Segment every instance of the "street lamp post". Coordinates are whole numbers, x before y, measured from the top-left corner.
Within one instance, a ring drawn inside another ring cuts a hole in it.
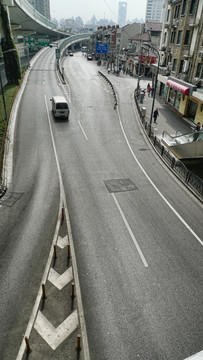
[[[146,50],[144,51],[148,50],[141,44],[140,49],[141,47],[140,55],[141,59],[140,57],[138,72],[138,77],[137,88],[137,92],[139,91],[139,87],[141,75],[141,69],[142,57],[143,55],[142,50]]]
[[[158,57],[158,64],[156,73],[155,82],[154,88],[153,99],[151,111],[150,122],[150,130],[151,132],[151,127],[153,115],[154,107],[155,99],[157,84],[158,75],[159,71],[160,58],[159,51],[154,47],[147,43],[144,43],[144,45],[149,47],[155,51],[156,53],[157,51]]]

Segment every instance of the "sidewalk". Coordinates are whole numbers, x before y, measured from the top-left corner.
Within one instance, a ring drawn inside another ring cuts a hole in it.
[[[183,134],[192,132],[191,128],[193,123],[185,120],[182,117],[175,113],[175,111],[168,106],[157,94],[156,96],[154,106],[154,111],[157,107],[158,108],[159,114],[157,121],[158,124],[154,124],[152,121],[152,128],[155,134],[158,138],[161,138],[162,136],[163,131],[167,131],[171,136],[175,136],[177,132],[177,131]],[[149,98],[147,93],[146,92],[142,105],[139,100],[140,107],[145,107],[146,109],[146,113],[145,117],[148,122],[150,122],[150,120],[152,105],[153,98],[150,96]]]

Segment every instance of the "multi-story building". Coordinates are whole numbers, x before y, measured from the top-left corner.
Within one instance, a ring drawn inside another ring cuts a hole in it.
[[[51,18],[50,15],[50,5],[49,0],[28,0],[29,3],[40,13],[44,16],[49,19]]]
[[[122,27],[126,25],[126,21],[127,7],[127,2],[119,1],[118,16],[118,24]]]
[[[146,52],[144,49],[143,44],[146,43],[158,50],[160,45],[160,41],[162,29],[162,23],[154,20],[155,21],[148,21],[141,27],[139,32],[135,32],[136,35],[133,35],[129,40],[132,45],[132,49],[134,48],[135,52],[134,53],[135,58],[134,63],[134,67],[133,74],[138,74],[138,71],[140,74],[149,75],[151,72],[150,67],[156,60],[157,55],[148,47]]]
[[[165,16],[160,47],[160,59],[159,94],[165,98],[166,102],[180,113],[184,117],[191,120],[196,123],[199,121],[203,122],[203,0],[168,0],[165,5]]]
[[[163,7],[164,3],[164,0],[147,0],[146,12],[145,21],[150,20],[157,20],[162,22],[163,18],[164,11]]]

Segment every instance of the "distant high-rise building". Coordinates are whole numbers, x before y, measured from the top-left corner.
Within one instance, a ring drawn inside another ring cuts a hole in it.
[[[44,16],[49,19],[51,18],[50,15],[50,5],[49,0],[28,0],[29,3],[40,13]]]
[[[119,1],[118,16],[118,24],[122,27],[126,25],[126,20],[127,6],[127,2],[125,2]]]
[[[145,21],[150,20],[158,20],[162,22],[163,18],[163,10],[164,0],[147,0],[146,14]]]

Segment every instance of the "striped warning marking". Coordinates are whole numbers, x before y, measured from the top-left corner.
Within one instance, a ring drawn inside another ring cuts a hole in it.
[[[76,309],[69,317],[65,320],[56,328],[51,324],[43,314],[39,310],[37,317],[34,327],[41,336],[54,351],[78,326],[79,325],[78,318],[78,314]]]
[[[61,248],[62,249],[66,248],[64,247],[68,245],[68,236],[66,236],[62,238],[59,236],[57,242],[57,246]]]
[[[56,272],[53,268],[51,268],[49,274],[48,279],[56,288],[60,290],[70,282],[73,278],[72,267],[71,267],[68,269],[62,274],[61,275]]]

